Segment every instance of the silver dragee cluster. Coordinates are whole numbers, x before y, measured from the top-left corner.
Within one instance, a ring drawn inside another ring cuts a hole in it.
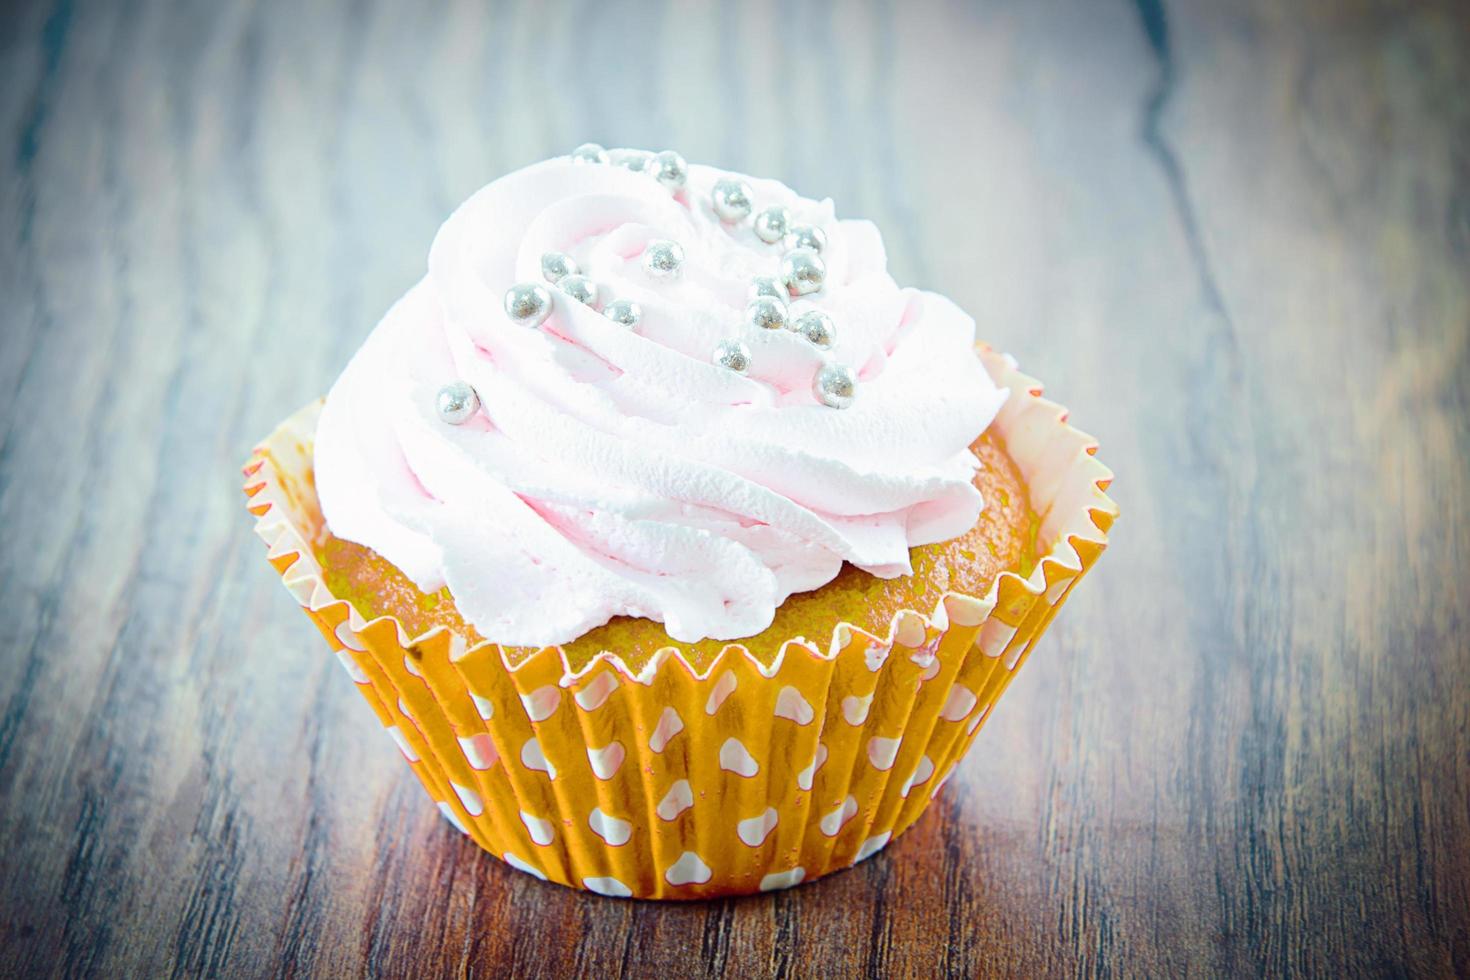
[[[774,204],[754,213],[752,232],[766,245],[783,244],[778,276],[756,276],[751,280],[744,325],[757,329],[786,329],[794,331],[818,350],[831,351],[836,339],[836,325],[828,314],[814,309],[793,317],[787,306],[789,299],[818,293],[825,285],[826,266],[821,256],[827,245],[826,232],[812,225],[794,225],[789,208]],[[752,188],[744,181],[732,178],[718,180],[711,191],[710,209],[727,225],[739,225],[755,211]],[[847,408],[856,397],[857,381],[855,374],[844,365],[825,360],[813,380],[813,394],[821,404],[835,408]],[[733,338],[721,343],[711,355],[715,363],[743,374],[749,369],[750,350]]]
[[[792,317],[788,300],[817,293],[825,286],[826,266],[821,256],[827,245],[827,236],[820,227],[793,224],[789,208],[775,204],[756,212],[752,187],[742,179],[728,178],[717,181],[711,191],[710,208],[725,225],[738,226],[750,218],[754,236],[767,245],[783,245],[777,276],[757,275],[751,281],[743,325],[760,330],[790,329],[820,351],[829,351],[835,344],[836,326],[828,314],[812,309]],[[572,151],[569,158],[578,164],[613,165],[649,175],[676,194],[687,184],[688,162],[676,151],[608,150],[597,143],[584,143]],[[600,298],[598,284],[582,273],[575,259],[561,251],[549,251],[540,258],[543,278],[568,298],[598,310]],[[551,292],[538,283],[516,283],[505,293],[504,308],[511,322],[534,328],[546,321],[555,304]],[[857,376],[846,366],[825,358],[812,383],[814,398],[831,408],[847,408],[857,395]],[[644,272],[654,280],[671,280],[681,276],[684,250],[677,242],[655,238],[646,245],[641,259]],[[441,387],[437,397],[438,414],[447,424],[462,424],[479,409],[479,396],[469,384],[459,380]],[[713,363],[733,372],[746,375],[751,363],[751,351],[739,338],[729,338],[718,344],[710,356]],[[626,299],[611,299],[600,308],[608,319],[631,330],[638,326],[642,313],[639,303]]]

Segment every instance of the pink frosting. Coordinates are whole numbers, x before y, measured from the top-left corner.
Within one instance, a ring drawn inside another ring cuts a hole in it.
[[[974,525],[982,506],[969,445],[988,426],[1008,392],[994,387],[972,350],[974,322],[943,296],[900,288],[888,274],[882,240],[871,222],[836,219],[831,202],[806,200],[776,181],[750,179],[756,211],[777,203],[827,234],[825,289],[791,302],[792,317],[814,307],[832,316],[838,333],[831,351],[819,351],[796,333],[743,325],[751,277],[777,274],[783,246],[763,243],[746,222],[725,225],[712,213],[709,190],[727,172],[691,165],[686,187],[674,194],[646,173],[559,158],[513,172],[475,193],[442,227],[431,249],[427,276],[390,310],[329,393],[316,438],[315,463],[320,504],[332,534],[374,548],[428,592],[447,584],[464,619],[497,643],[535,646],[569,641],[618,614],[660,620],[674,640],[735,639],[760,633],[788,595],[830,582],[845,560],[883,578],[910,573],[909,547],[956,537]],[[624,297],[642,305],[642,321],[631,330],[570,299],[542,280],[540,256],[550,250],[566,251],[600,287],[602,302]],[[503,311],[503,295],[516,282],[540,282],[552,291],[554,311],[537,329],[513,323]],[[826,359],[849,365],[861,379],[856,399],[847,409],[826,408],[812,395],[811,379]],[[449,425],[436,414],[436,391],[456,379],[477,389],[482,410],[462,425]],[[681,277],[654,281],[641,268],[641,252],[653,238],[677,241],[686,253]],[[734,336],[752,351],[745,377],[710,362],[713,347]]]

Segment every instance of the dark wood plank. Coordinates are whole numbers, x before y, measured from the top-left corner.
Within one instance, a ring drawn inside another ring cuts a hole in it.
[[[1470,656],[1464,582],[1470,570],[1470,16],[1463,5],[1269,2],[711,4],[202,4],[46,0],[0,11],[0,839],[0,975],[1231,975],[1470,975]],[[881,223],[897,278],[949,292],[1100,438],[1125,515],[1108,556],[1070,604],[931,813],[882,855],[852,871],[779,895],[683,907],[595,900],[511,873],[443,825],[266,567],[240,507],[235,469],[275,420],[323,391],[382,311],[420,272],[433,231],[454,204],[492,176],[586,140],[662,147],[786,181]]]

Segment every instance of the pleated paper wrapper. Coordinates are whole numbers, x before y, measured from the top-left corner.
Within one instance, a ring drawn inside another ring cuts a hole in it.
[[[1112,474],[1092,456],[1096,446],[1006,357],[981,348],[987,371],[1012,393],[995,422],[1042,518],[1037,541],[1048,549],[1029,576],[1003,572],[985,597],[946,593],[934,608],[900,612],[882,637],[837,621],[823,642],[793,637],[768,667],[731,643],[701,675],[672,647],[635,672],[609,651],[573,673],[559,647],[546,648],[512,667],[494,643],[474,645],[444,627],[411,637],[393,616],[367,621],[328,589],[311,545],[326,533],[314,489],[313,441],[320,402],[295,413],[258,447],[245,469],[248,504],[271,563],[335,652],[347,673],[449,822],[506,863],[536,877],[610,896],[687,900],[785,888],[855,864],[878,852],[919,817],[962,758],[994,705],[1073,587],[1100,556],[1117,509],[1105,493]]]

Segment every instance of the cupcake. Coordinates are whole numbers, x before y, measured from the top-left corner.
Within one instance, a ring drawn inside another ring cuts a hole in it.
[[[942,787],[1071,588],[1099,557],[1115,512],[1094,446],[1011,360],[976,343],[974,321],[945,297],[900,286],[890,277],[879,231],[776,183],[684,162],[680,155],[587,147],[495,180],[459,207],[432,242],[426,276],[387,313],[324,400],[300,409],[259,446],[246,468],[248,501],[271,560],[449,822],[504,862],[530,875],[608,896],[687,899],[787,888],[869,858],[915,821]]]

